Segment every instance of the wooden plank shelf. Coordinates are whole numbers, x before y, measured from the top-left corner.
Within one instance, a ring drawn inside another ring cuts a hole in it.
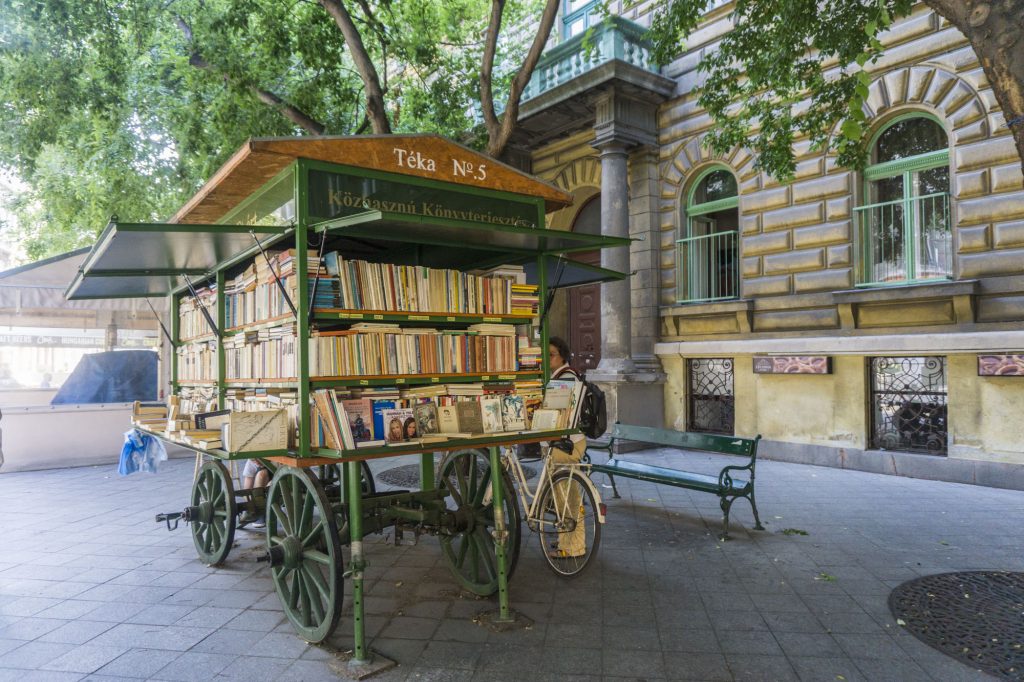
[[[529,324],[536,317],[532,314],[511,314],[493,315],[445,312],[401,312],[389,311],[332,309],[316,308],[314,312],[314,320],[322,322],[328,321],[359,322],[367,321],[374,322],[384,321],[403,322],[463,323],[467,324],[480,323]]]

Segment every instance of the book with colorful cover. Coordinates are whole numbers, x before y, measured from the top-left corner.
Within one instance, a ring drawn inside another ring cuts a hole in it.
[[[373,408],[372,401],[366,397],[359,399],[342,400],[342,404],[348,417],[349,424],[356,443],[373,440],[378,436],[373,429]]]
[[[417,425],[417,430],[420,436],[434,435],[440,433],[439,417],[437,405],[431,401],[418,404],[413,407],[414,414]]]
[[[525,402],[523,396],[512,394],[507,394],[500,397],[503,427],[505,431],[514,431],[526,429],[525,408]]]
[[[373,432],[375,439],[386,439],[386,432],[384,424],[383,415],[384,410],[392,409],[396,407],[396,402],[393,400],[378,400],[372,400],[372,414]]]
[[[482,417],[483,433],[494,433],[503,431],[502,406],[501,397],[495,396],[483,396],[480,400],[480,405]]]
[[[384,435],[387,443],[398,443],[417,438],[418,434],[413,409],[409,408],[382,409],[382,421],[384,425]]]

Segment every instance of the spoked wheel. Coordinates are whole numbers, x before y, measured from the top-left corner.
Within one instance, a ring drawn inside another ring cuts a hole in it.
[[[450,454],[443,459],[439,469],[438,488],[446,492],[445,501],[454,523],[439,536],[443,555],[453,574],[466,589],[481,596],[489,596],[498,591],[498,566],[493,533],[495,528],[494,511],[490,482],[491,478],[490,458],[487,452],[478,450],[466,450]],[[505,547],[507,578],[511,578],[518,559],[521,537],[521,517],[511,478],[502,470],[503,506],[507,537]]]
[[[275,474],[268,491],[267,518],[267,539],[272,578],[287,616],[301,637],[310,643],[318,643],[330,636],[337,624],[342,608],[343,593],[342,560],[335,514],[319,481],[306,470],[283,465]]]
[[[317,467],[320,481],[325,489],[330,489],[341,485],[341,468],[344,464],[328,464]],[[364,496],[373,496],[376,492],[376,487],[372,472],[366,461],[360,462],[360,484]]]
[[[564,471],[554,475],[549,486],[545,487],[540,502],[540,520],[538,532],[542,552],[553,571],[559,575],[569,577],[578,575],[590,564],[599,547],[601,534],[601,525],[598,521],[598,512],[592,491],[580,473]]]
[[[232,546],[235,528],[236,508],[234,491],[230,476],[222,463],[218,461],[207,461],[200,469],[198,476],[193,484],[189,517],[195,547],[201,560],[209,566],[219,565],[225,560]]]

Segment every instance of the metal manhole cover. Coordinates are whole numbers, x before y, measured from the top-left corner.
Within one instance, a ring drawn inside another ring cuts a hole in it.
[[[417,488],[420,484],[420,464],[410,464],[396,467],[379,472],[375,474],[375,479],[389,485],[401,488]],[[526,476],[527,480],[532,479],[538,471],[534,468],[524,464],[523,469]]]
[[[1006,680],[1024,680],[1024,573],[976,571],[939,574],[919,578],[900,585],[889,596],[889,608],[896,618],[902,621],[909,632],[926,644],[977,669]]]

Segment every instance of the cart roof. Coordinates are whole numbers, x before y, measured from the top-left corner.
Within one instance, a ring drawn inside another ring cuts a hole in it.
[[[301,158],[407,175],[518,194],[544,200],[549,213],[572,203],[572,196],[557,187],[449,140],[433,134],[411,135],[337,136],[270,138],[250,138],[168,222],[173,223],[215,223],[294,161]]]

